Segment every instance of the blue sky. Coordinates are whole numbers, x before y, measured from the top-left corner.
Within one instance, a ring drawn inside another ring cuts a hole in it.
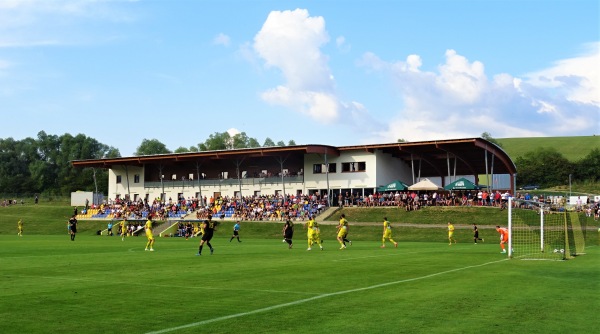
[[[119,150],[123,156],[132,155],[143,139],[158,139],[171,150],[204,142],[213,132],[243,132],[263,143],[265,139],[303,144],[353,145],[394,142],[400,138],[412,141],[476,137],[487,131],[494,137],[578,136],[600,134],[600,10],[598,1],[571,0],[557,1],[526,0],[514,1],[231,1],[144,1],[108,0],[82,1],[0,0],[0,138],[35,138],[40,130],[55,135],[82,133]]]

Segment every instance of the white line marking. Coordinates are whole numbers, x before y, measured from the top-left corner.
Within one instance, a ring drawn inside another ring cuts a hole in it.
[[[229,319],[255,314],[304,303],[328,297],[369,290],[388,286],[403,283],[425,279],[441,275],[473,268],[480,267],[501,262],[509,260],[505,258],[505,259],[454,269],[449,270],[423,276],[396,281],[359,288],[318,295],[313,297],[308,298],[295,301],[267,307],[247,312],[238,313],[201,321],[179,326],[145,333],[148,334],[160,334],[198,326]]]

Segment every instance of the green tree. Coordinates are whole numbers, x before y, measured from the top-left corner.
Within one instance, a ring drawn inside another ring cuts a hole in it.
[[[226,150],[230,148],[231,136],[226,132],[218,133],[220,132],[216,132],[210,135],[208,139],[206,139],[204,143],[197,144],[200,151]]]
[[[276,146],[273,140],[268,137],[267,137],[264,142],[262,146],[265,147],[271,147]]]
[[[521,157],[518,157],[515,162],[518,174],[517,180],[520,186],[531,184],[538,184],[545,187],[560,185],[567,182],[569,174],[573,167],[573,164],[565,158],[554,148],[543,147],[527,153]]]
[[[10,190],[10,192],[19,193],[25,191],[27,182],[31,187],[30,174],[28,166],[29,160],[23,153],[23,149],[19,142],[14,140],[13,138],[8,138],[8,139],[0,141],[0,161],[2,162],[0,165],[0,189],[5,190]]]
[[[276,145],[279,146],[285,146],[285,142],[281,140],[279,141],[278,141]]]
[[[288,146],[295,146],[297,145],[295,141],[293,140],[289,140],[288,143],[287,147]]]
[[[134,154],[136,156],[150,155],[159,154],[166,154],[171,153],[163,143],[156,139],[144,139]]]
[[[116,158],[121,157],[119,150],[113,147],[108,147],[105,153],[104,154],[104,158]]]
[[[94,190],[93,169],[74,169],[70,161],[77,160],[107,158],[120,156],[118,150],[100,143],[94,139],[80,134],[74,137],[69,134],[65,134],[61,136],[49,135],[42,131],[40,131],[37,139],[29,138],[20,141],[16,141],[11,138],[4,140],[0,139],[0,189],[16,194],[25,194],[42,193],[62,195],[66,195],[75,190]],[[99,169],[96,174],[98,182],[98,190],[106,193],[108,189],[108,171]]]
[[[236,149],[247,148],[251,147],[250,142],[251,138],[247,136],[247,135],[244,131],[233,136],[232,141],[232,148]]]
[[[173,153],[185,153],[190,152],[190,149],[189,149],[185,147],[181,146],[176,149],[175,149]]]
[[[248,143],[248,147],[251,148],[261,147],[260,143],[254,138],[250,138]]]
[[[575,164],[574,171],[575,180],[582,181],[600,182],[600,149],[595,148],[586,156]]]
[[[398,144],[399,143],[404,143],[408,141],[404,140],[406,139],[401,138],[397,139]]]
[[[490,133],[486,132],[483,132],[480,137],[490,142],[495,144],[500,147],[502,147],[502,146],[497,140],[492,137]]]

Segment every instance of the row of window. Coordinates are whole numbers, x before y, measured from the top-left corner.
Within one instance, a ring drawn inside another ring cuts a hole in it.
[[[340,164],[341,166],[341,172],[362,172],[366,171],[366,162],[345,162]],[[313,164],[313,174],[323,174],[327,172],[327,164]],[[328,173],[337,173],[337,163],[328,163]],[[140,174],[135,174],[133,178],[133,183],[140,183]],[[122,176],[117,174],[116,179],[116,183],[119,184],[122,182]],[[189,177],[190,180],[194,178],[194,174],[190,174]],[[174,181],[177,177],[173,174],[172,178]],[[284,170],[284,174],[287,174],[287,170],[288,169]],[[227,178],[225,175],[223,178]],[[245,177],[244,175],[241,177]]]
[[[140,183],[140,176],[139,174],[135,174],[133,180],[134,178],[134,183]],[[116,183],[119,184],[122,182],[122,177],[121,175],[117,175],[116,178]]]
[[[341,164],[341,172],[362,172],[366,171],[366,162],[345,162]],[[337,163],[328,163],[328,169],[326,164],[313,164],[313,174],[322,174],[327,172],[330,173],[337,173]]]

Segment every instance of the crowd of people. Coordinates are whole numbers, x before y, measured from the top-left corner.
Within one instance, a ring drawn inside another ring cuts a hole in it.
[[[508,191],[502,192],[498,190],[494,191],[481,190],[477,191],[427,191],[423,192],[411,191],[401,191],[377,193],[371,194],[367,196],[360,196],[347,193],[338,195],[338,204],[340,207],[347,206],[370,207],[385,206],[394,206],[403,208],[407,211],[412,211],[427,206],[485,206],[502,207],[502,203],[505,203],[511,195]]]
[[[25,204],[23,199],[20,200],[20,203],[18,200],[14,199],[5,199],[0,202],[1,206],[5,207],[18,204],[24,205]]]
[[[107,215],[115,219],[127,218],[130,219],[143,219],[149,215],[155,217],[160,220],[163,220],[170,217],[179,216],[183,213],[189,213],[195,210],[199,201],[186,200],[182,198],[176,201],[169,198],[168,201],[162,201],[158,197],[151,202],[141,199],[134,201],[128,199],[116,198],[116,199],[107,201],[97,206],[92,206],[92,209],[98,209],[98,214],[103,215]]]
[[[283,221],[285,217],[289,216],[292,220],[306,220],[309,216],[313,216],[322,212],[327,206],[327,197],[316,194],[311,195],[262,195],[248,196],[240,198],[234,197],[219,197],[215,199],[211,197],[207,205],[199,208],[196,214],[196,219],[205,219],[209,214],[224,220],[226,213],[231,213],[231,219],[251,221]]]
[[[328,205],[328,197],[317,193],[309,195],[257,195],[238,198],[229,196],[196,198],[192,197],[163,201],[159,198],[150,201],[140,199],[136,201],[118,198],[106,202],[97,207],[99,214],[108,214],[111,218],[118,219],[125,217],[132,219],[143,219],[149,215],[159,220],[164,220],[171,217],[181,217],[195,213],[196,219],[203,220],[210,214],[217,219],[225,218],[252,221],[284,221],[285,216],[295,220],[305,221],[310,216],[319,215]],[[560,206],[565,204],[563,199],[533,195],[517,192],[514,197],[507,191],[498,191],[477,190],[473,191],[431,191],[419,192],[413,191],[377,192],[373,194],[362,196],[348,192],[336,196],[338,207],[397,207],[409,211],[418,210],[423,207],[432,206],[485,206],[505,209],[509,198],[513,198],[515,207],[525,207],[524,201],[542,202],[548,206]],[[597,203],[590,203],[577,206],[578,211],[585,211],[597,216],[598,207]]]

